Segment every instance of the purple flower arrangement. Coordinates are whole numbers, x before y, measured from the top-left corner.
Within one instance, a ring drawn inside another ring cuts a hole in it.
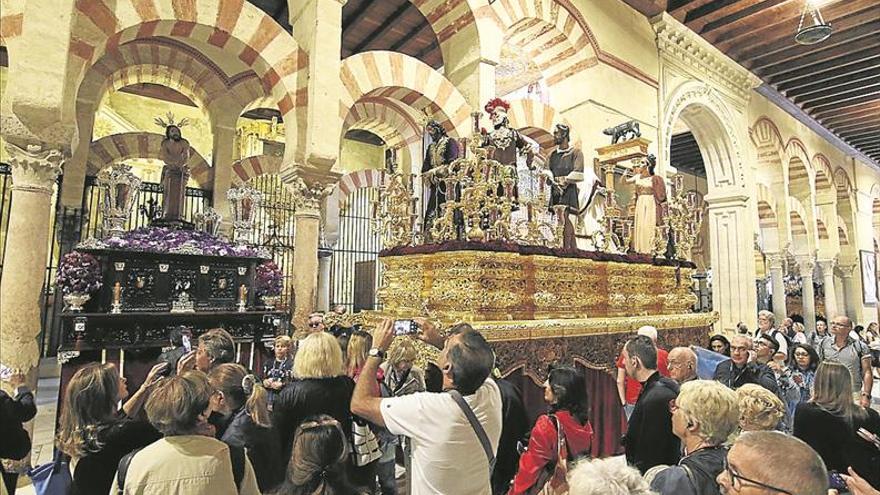
[[[63,294],[91,294],[102,287],[102,274],[100,264],[96,258],[90,254],[77,251],[72,251],[61,257],[56,278],[56,287],[60,288]]]
[[[281,294],[283,285],[283,273],[275,262],[271,260],[267,260],[257,266],[255,273],[255,288],[257,296],[277,296]]]
[[[203,231],[175,229],[156,227],[143,227],[98,241],[97,248],[114,249],[159,253],[178,253],[217,256],[228,256],[265,258],[266,254],[250,246],[234,244],[225,239],[213,236]]]

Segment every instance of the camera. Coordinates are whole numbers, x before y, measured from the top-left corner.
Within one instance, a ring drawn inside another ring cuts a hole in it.
[[[393,324],[393,332],[395,336],[417,334],[420,330],[419,326],[415,321],[411,320],[395,320]]]

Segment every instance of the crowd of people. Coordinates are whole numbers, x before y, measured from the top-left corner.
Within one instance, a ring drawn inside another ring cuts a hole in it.
[[[86,363],[69,380],[63,395],[56,437],[57,452],[69,459],[73,494],[443,494],[698,495],[768,493],[815,495],[834,493],[880,495],[880,415],[869,406],[876,362],[867,335],[876,335],[876,324],[859,333],[844,315],[813,333],[794,320],[777,326],[772,313],[761,311],[755,334],[742,327],[734,337],[711,336],[707,347],[660,348],[656,328],[644,327],[625,343],[616,362],[618,396],[626,425],[621,456],[591,460],[591,447],[601,426],[591,421],[586,376],[580,368],[562,364],[551,366],[543,385],[546,410],[530,425],[518,387],[497,376],[493,349],[479,332],[463,322],[443,331],[426,319],[414,319],[420,333],[395,339],[394,321],[384,320],[371,333],[358,329],[326,328],[321,314],[310,315],[305,335],[275,337],[273,355],[256,374],[235,362],[235,344],[229,333],[217,328],[198,336],[196,349],[187,351],[188,332],[172,333],[173,349],[163,354],[133,394],[114,364]],[[22,458],[31,444],[20,424],[34,416],[33,394],[20,387],[12,397],[0,392],[0,457]],[[418,345],[432,345],[440,351],[438,360],[424,369],[417,367]],[[14,494],[14,482],[2,488]]]

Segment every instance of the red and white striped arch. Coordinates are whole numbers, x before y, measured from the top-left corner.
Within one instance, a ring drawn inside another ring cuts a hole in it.
[[[233,172],[231,181],[233,186],[237,187],[260,175],[271,174],[278,174],[281,168],[282,158],[278,156],[266,155],[257,155],[250,157],[244,158],[234,162],[232,166]]]
[[[423,14],[437,37],[443,58],[445,73],[450,74],[480,59],[480,51],[462,50],[462,46],[470,46],[481,47],[483,39],[491,33],[483,33],[481,27],[485,23],[478,20],[471,4],[475,0],[411,0],[412,4]]]
[[[293,37],[284,31],[273,19],[245,0],[139,0],[132,3],[109,0],[76,0],[73,37],[70,50],[73,57],[80,60],[80,75],[72,82],[77,86],[86,70],[107,52],[114,52],[122,45],[133,40],[158,37],[168,37],[206,43],[235,56],[256,73],[266,91],[273,95],[282,114],[307,104],[306,78],[300,74],[308,65],[307,54],[298,47]]]
[[[799,198],[809,198],[812,192],[811,183],[811,163],[805,147],[800,140],[793,138],[786,144],[784,159],[788,165],[787,170],[788,174],[789,194]]]
[[[808,215],[807,210],[803,203],[795,197],[788,196],[789,226],[792,238],[793,248],[798,252],[812,252],[815,248],[815,228],[809,221],[812,217]]]
[[[510,106],[508,114],[511,126],[519,130],[524,134],[538,142],[545,156],[552,150],[554,143],[552,133],[555,124],[560,123],[571,126],[567,119],[561,116],[556,109],[539,101],[531,99],[517,99],[509,102]],[[572,129],[571,142],[576,146],[580,146],[580,140],[575,129]]]
[[[15,38],[19,37],[22,33],[22,29],[25,3],[25,0],[2,0],[0,3],[0,46],[9,47],[9,43]]]
[[[548,85],[552,86],[599,63],[599,48],[595,37],[577,8],[567,2],[553,1],[538,1],[522,2],[502,0],[495,4],[493,10],[499,26],[503,26],[505,42],[520,47],[530,56],[541,71]]]
[[[815,185],[817,194],[821,192],[831,192],[833,185],[833,177],[830,162],[826,156],[822,153],[818,153],[812,157],[812,164],[816,174],[815,177]]]
[[[838,233],[839,243],[841,247],[848,246],[850,245],[849,238],[849,232],[848,227],[846,222],[842,216],[838,216]]]
[[[838,200],[844,199],[848,199],[853,190],[852,183],[847,172],[842,167],[838,167],[833,174],[833,182],[837,192]]]
[[[349,173],[342,176],[337,184],[337,188],[339,192],[339,204],[341,209],[347,200],[348,196],[356,190],[362,188],[383,186],[387,183],[387,179],[383,171],[372,169],[368,169]]]
[[[370,51],[353,55],[343,60],[340,72],[341,81],[346,90],[340,103],[340,117],[344,120],[348,119],[348,114],[355,103],[365,96],[382,97],[396,100],[417,110],[432,116],[442,124],[453,137],[459,137],[468,134],[471,108],[459,90],[441,74],[426,64],[405,54],[386,51]]]
[[[87,175],[95,175],[104,168],[114,163],[136,158],[161,159],[161,145],[164,135],[144,132],[135,132],[110,135],[93,142],[90,145],[86,171]],[[200,188],[211,189],[213,181],[213,170],[196,150],[192,149],[192,156],[187,163],[193,180]]]

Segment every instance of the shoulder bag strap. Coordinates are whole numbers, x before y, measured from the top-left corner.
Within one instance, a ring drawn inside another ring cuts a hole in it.
[[[229,449],[233,475],[237,489],[241,489],[241,484],[243,480],[245,472],[245,449],[241,447],[231,446],[230,444]]]
[[[490,475],[494,468],[496,459],[488,435],[471,408],[458,391],[453,389],[449,393],[465,415],[476,434],[483,448],[489,463]]]
[[[138,453],[140,449],[136,449],[122,457],[118,464],[117,477],[117,481],[118,495],[124,495],[124,485],[128,469],[134,456]]]

